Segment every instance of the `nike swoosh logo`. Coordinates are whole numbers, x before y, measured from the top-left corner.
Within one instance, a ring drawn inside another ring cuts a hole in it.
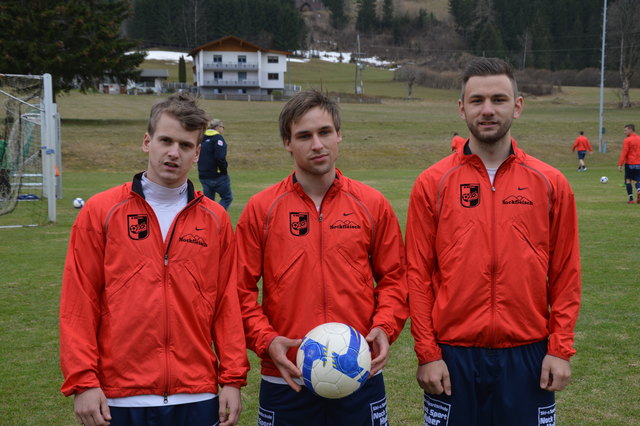
[[[529,188],[527,187],[521,187],[519,185],[517,189],[520,190],[525,190]]]
[[[195,229],[197,231],[201,231],[207,229],[203,227],[204,228],[200,228],[196,226]]]
[[[348,216],[353,214],[353,212],[349,212],[351,213],[343,213],[344,216]]]

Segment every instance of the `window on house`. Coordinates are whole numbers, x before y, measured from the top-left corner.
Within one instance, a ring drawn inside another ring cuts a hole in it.
[[[279,60],[278,56],[268,56],[268,63],[279,63]]]
[[[247,62],[247,58],[246,55],[238,55],[238,63],[245,63]]]
[[[219,80],[223,79],[223,72],[214,72],[214,78],[215,80]]]
[[[213,58],[213,62],[216,63],[222,63],[222,55],[214,55]]]
[[[238,81],[243,81],[247,80],[247,72],[238,72]]]
[[[279,80],[279,73],[268,73],[268,80]]]

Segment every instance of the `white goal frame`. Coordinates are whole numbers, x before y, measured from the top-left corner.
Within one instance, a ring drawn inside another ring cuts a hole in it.
[[[47,201],[47,219],[49,223],[55,223],[57,218],[56,200],[62,198],[61,157],[60,118],[57,110],[57,106],[53,101],[52,78],[50,74],[36,75],[29,75],[7,74],[3,73],[2,77],[15,77],[41,80],[42,88],[39,104],[33,104],[1,89],[0,94],[26,106],[40,113],[23,114],[20,119],[38,124],[40,128],[40,151],[42,167],[41,175],[42,195]],[[31,226],[35,226],[40,224],[22,224],[18,225],[0,225],[0,228]],[[20,178],[25,177],[33,178],[34,175],[21,174]],[[29,184],[40,186],[39,182]],[[36,174],[36,179],[41,178]]]

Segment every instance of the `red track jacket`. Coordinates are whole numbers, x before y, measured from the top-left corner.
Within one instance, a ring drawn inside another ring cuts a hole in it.
[[[238,285],[248,347],[262,357],[262,374],[281,376],[268,355],[268,346],[278,334],[293,339],[301,338],[314,327],[325,322],[342,322],[353,326],[365,337],[373,327],[383,328],[392,343],[401,331],[408,315],[406,273],[402,235],[397,219],[389,203],[379,191],[348,178],[337,171],[337,177],[325,196],[319,213],[293,175],[252,197],[242,213],[236,228],[238,255]],[[262,305],[259,304],[257,281],[263,278]],[[289,357],[295,365],[295,350],[291,349]]]
[[[94,387],[101,387],[107,397],[114,398],[146,394],[167,395],[178,393],[216,393],[219,384],[237,387],[245,385],[249,367],[235,282],[235,247],[232,227],[228,215],[220,205],[206,198],[189,183],[189,203],[176,217],[165,242],[153,210],[143,198],[139,174],[134,181],[93,196],[82,209],[73,226],[63,277],[60,313],[61,365],[64,377],[62,392],[67,396]]]
[[[572,152],[576,151],[587,151],[592,152],[593,150],[591,145],[587,137],[583,135],[581,135],[576,138],[572,147]]]
[[[498,169],[493,186],[482,160],[468,151],[451,154],[422,173],[418,178],[411,193],[406,234],[406,243],[412,331],[415,341],[415,350],[420,364],[442,359],[439,344],[473,347],[504,348],[528,344],[549,338],[548,353],[567,360],[573,355],[574,327],[578,316],[581,284],[577,219],[574,196],[564,176],[555,169],[521,151],[512,140],[512,154]]]
[[[632,133],[631,135],[624,139],[620,158],[619,159],[618,166],[621,166],[625,164],[631,164],[633,165],[640,164],[640,137],[636,133]]]

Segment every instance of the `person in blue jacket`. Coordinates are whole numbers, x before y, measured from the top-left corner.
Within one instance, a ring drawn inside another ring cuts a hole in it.
[[[201,153],[198,163],[199,179],[203,187],[203,191],[204,195],[214,200],[216,193],[220,195],[220,199],[219,203],[227,210],[233,199],[228,170],[228,164],[226,159],[227,149],[227,144],[222,134],[224,131],[224,125],[222,121],[218,119],[214,119],[209,124],[208,128],[205,132],[201,145]]]

